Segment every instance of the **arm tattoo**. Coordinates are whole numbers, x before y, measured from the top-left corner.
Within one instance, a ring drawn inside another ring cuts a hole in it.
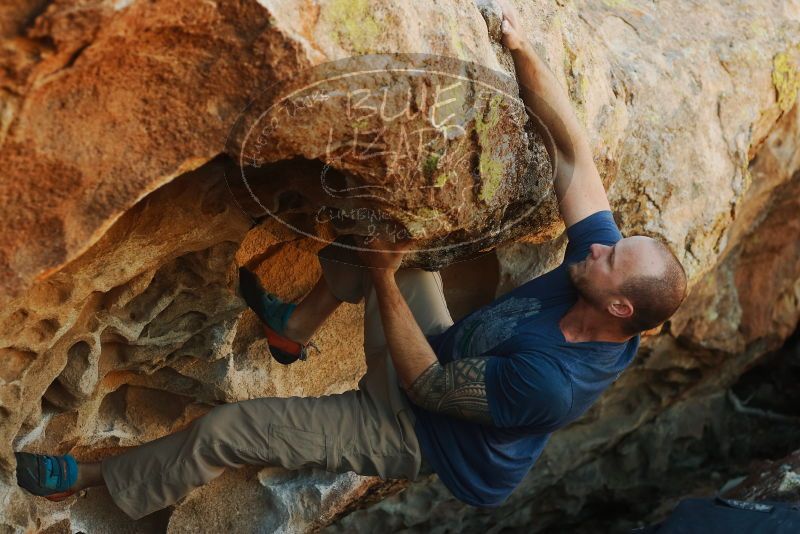
[[[412,402],[428,410],[484,424],[493,424],[486,395],[485,375],[488,358],[465,358],[442,365],[436,362],[421,373],[407,391]]]

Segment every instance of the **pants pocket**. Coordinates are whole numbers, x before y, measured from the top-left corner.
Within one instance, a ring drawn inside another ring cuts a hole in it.
[[[269,462],[274,465],[278,465],[288,469],[296,469],[312,467],[323,468],[327,467],[327,453],[325,436],[321,433],[286,426],[270,425],[269,436]]]

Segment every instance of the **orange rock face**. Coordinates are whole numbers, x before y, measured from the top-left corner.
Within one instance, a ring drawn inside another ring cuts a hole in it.
[[[225,151],[235,160],[254,158],[263,163],[301,157],[324,162],[347,174],[351,186],[379,188],[386,193],[366,200],[375,211],[379,203],[400,230],[439,244],[486,237],[465,252],[473,252],[509,237],[550,228],[554,218],[553,205],[507,227],[502,235],[486,236],[548,195],[546,155],[525,132],[525,113],[512,101],[517,89],[513,77],[489,69],[501,67],[487,39],[473,43],[436,40],[428,49],[401,29],[412,24],[397,6],[383,11],[382,25],[399,20],[393,52],[418,54],[406,59],[347,60],[359,43],[358,28],[338,22],[359,13],[339,12],[336,1],[315,19],[314,43],[296,34],[293,6],[276,3],[266,9],[253,0],[246,2],[148,4],[140,2],[110,2],[51,3],[20,36],[4,41],[6,108],[0,158],[7,166],[0,196],[5,200],[7,229],[0,244],[1,294],[16,296],[35,279],[45,277],[94,243],[116,218],[146,194]],[[421,53],[457,56],[443,76],[402,74],[402,68],[441,69],[444,60],[421,62]],[[246,135],[279,118],[279,128],[258,142]],[[458,253],[420,258],[417,262],[436,268],[457,257]],[[478,34],[483,20],[478,14],[460,31]],[[326,82],[292,97],[286,95],[323,78]],[[355,197],[339,203],[341,208],[366,207]],[[324,208],[324,199],[311,198],[310,215]],[[414,120],[395,117],[408,107],[419,116]],[[439,17],[451,16],[456,5],[441,5]],[[343,71],[351,75],[344,84],[328,79]],[[329,101],[307,104],[321,90]],[[349,148],[366,137],[371,148]],[[382,114],[370,113],[380,100],[385,103]],[[378,67],[386,74],[356,74]],[[267,187],[286,180],[273,178]],[[330,42],[325,31],[339,37]]]

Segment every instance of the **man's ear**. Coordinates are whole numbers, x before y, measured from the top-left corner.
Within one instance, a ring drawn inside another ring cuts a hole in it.
[[[607,309],[611,315],[620,318],[628,318],[632,316],[634,310],[632,305],[629,300],[622,298],[613,300],[608,306]]]

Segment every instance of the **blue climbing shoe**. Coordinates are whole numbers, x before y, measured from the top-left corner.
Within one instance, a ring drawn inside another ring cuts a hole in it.
[[[78,468],[77,463],[72,455],[58,456],[43,455],[20,452],[15,452],[17,464],[16,472],[18,485],[32,494],[45,497],[53,501],[61,501],[76,492],[69,489],[75,484],[78,474]]]
[[[263,329],[266,335],[272,357],[281,364],[288,365],[298,360],[306,360],[309,346],[319,350],[317,346],[312,342],[301,344],[285,336],[284,332],[290,315],[296,307],[296,303],[285,303],[273,294],[266,291],[261,285],[256,275],[244,267],[239,267],[239,287],[240,293],[246,303],[256,314],[263,324]]]

